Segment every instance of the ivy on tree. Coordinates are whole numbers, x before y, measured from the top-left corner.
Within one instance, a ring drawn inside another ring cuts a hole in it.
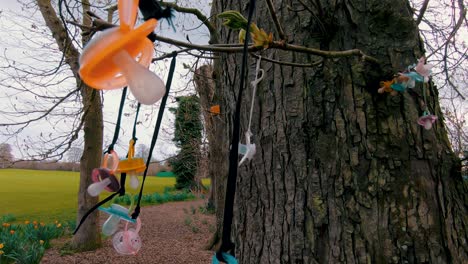
[[[176,178],[176,183],[175,187],[178,189],[190,189],[197,188],[199,186],[195,180],[198,164],[202,134],[202,125],[200,117],[200,105],[199,98],[194,95],[190,96],[185,96],[177,97],[176,100],[179,104],[178,108],[170,108],[170,111],[176,115],[174,136],[173,140],[176,146],[180,148],[180,152],[171,162]]]

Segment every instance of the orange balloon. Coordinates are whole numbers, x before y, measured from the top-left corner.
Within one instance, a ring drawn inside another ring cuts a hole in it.
[[[124,50],[140,64],[148,68],[153,55],[153,43],[147,37],[155,28],[157,24],[157,19],[151,19],[134,29],[134,24],[136,20],[138,4],[138,0],[119,0],[119,16],[121,23],[119,27],[108,29],[102,32],[90,41],[84,49],[79,59],[80,68],[79,73],[83,81],[88,85],[96,89],[114,89],[121,88],[127,85],[127,81],[123,75],[119,66],[114,63],[114,56],[118,53]]]

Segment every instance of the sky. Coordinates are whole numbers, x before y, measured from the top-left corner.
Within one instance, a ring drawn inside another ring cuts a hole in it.
[[[5,73],[8,69],[8,64],[14,60],[16,65],[32,65],[36,68],[47,69],[55,69],[62,56],[57,49],[51,56],[50,47],[56,46],[45,26],[42,18],[39,12],[33,8],[23,10],[20,4],[13,1],[0,1],[0,48],[4,54],[10,61],[0,57],[0,66],[6,66],[7,70],[0,71],[0,81],[4,81],[0,87],[0,104],[3,110],[8,109],[12,112],[39,106],[47,107],[46,103],[35,100],[34,95],[25,92],[18,93],[6,88],[7,84],[23,86],[30,91],[45,93],[51,96],[64,95],[76,86],[72,78],[50,88],[39,87],[42,82],[53,83],[69,76],[69,72],[55,74],[47,78],[35,79],[28,76],[22,80],[6,80]],[[43,140],[47,136],[53,138],[55,134],[66,134],[79,119],[65,118],[56,112],[54,117],[39,120],[26,127],[15,137],[5,136],[6,127],[0,127],[0,143],[8,143],[12,145],[15,158],[28,159],[27,152],[33,149],[39,151],[47,147],[43,144],[35,143]],[[206,44],[208,40],[208,31],[202,26],[195,30],[188,30],[196,27],[199,23],[193,17],[176,13],[175,19],[176,33],[165,21],[159,24],[156,30],[157,34],[185,41],[188,34],[193,43]],[[104,134],[104,150],[112,140],[122,89],[104,92],[103,109],[105,125]],[[176,154],[177,150],[172,141],[172,132],[174,117],[166,108],[163,121],[163,125],[153,156],[160,161]],[[174,96],[193,93],[194,89],[190,81],[191,76],[181,64],[193,62],[193,58],[186,56],[179,56],[172,87],[172,91],[167,107],[174,107]],[[142,106],[139,119],[141,123],[137,129],[138,144],[146,144],[149,148],[159,106],[159,102],[152,106]],[[135,101],[133,97],[129,96],[125,106],[121,132],[116,150],[121,156],[125,156],[131,135],[135,114]],[[167,59],[153,64],[150,69],[156,73],[165,81],[171,60]],[[0,123],[7,123],[31,118],[34,114],[10,116],[0,114]],[[75,98],[68,101],[62,111],[72,113],[76,107],[80,106],[79,99]],[[202,0],[197,3],[197,7],[203,7],[202,12],[208,17],[210,7],[207,0]],[[171,51],[174,47],[156,42],[156,50],[161,51]],[[82,148],[82,134],[74,146]],[[25,19],[21,20],[21,15],[25,15],[33,20]],[[70,29],[74,30],[73,26],[68,25]],[[185,1],[192,5],[192,1]],[[94,11],[99,14],[99,9]],[[178,3],[183,5],[184,1]]]

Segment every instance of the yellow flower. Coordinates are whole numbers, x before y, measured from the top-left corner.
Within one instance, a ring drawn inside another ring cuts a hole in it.
[[[24,224],[28,225],[28,224],[31,222],[27,220],[23,222],[25,223]]]
[[[10,234],[13,235],[15,232],[15,230],[10,230]]]
[[[45,223],[43,222],[40,223],[41,226],[45,226]]]
[[[42,246],[44,243],[44,242],[45,241],[41,240],[39,241]]]
[[[0,255],[4,254],[4,251],[2,250],[0,250]]]
[[[35,224],[34,229],[38,229],[38,226],[36,225]]]
[[[33,221],[33,224],[36,225],[37,225],[37,221]]]
[[[55,220],[55,224],[58,224],[59,223],[58,220]]]
[[[4,227],[8,227],[11,225],[8,223],[3,223],[2,226]]]
[[[56,225],[58,229],[59,228],[62,226],[60,222],[59,224]]]
[[[0,248],[1,250],[4,246],[4,244],[2,243],[0,243]]]

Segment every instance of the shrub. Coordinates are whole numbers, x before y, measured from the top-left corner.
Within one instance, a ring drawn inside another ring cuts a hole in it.
[[[48,224],[40,223],[36,221],[25,221],[25,224],[11,224],[7,222],[2,222],[0,229],[0,263],[11,263],[13,262],[25,264],[35,263],[39,263],[46,249],[50,247],[50,240],[62,236],[69,227],[68,224],[64,224],[57,222]],[[11,216],[3,216],[1,219],[11,218]]]

